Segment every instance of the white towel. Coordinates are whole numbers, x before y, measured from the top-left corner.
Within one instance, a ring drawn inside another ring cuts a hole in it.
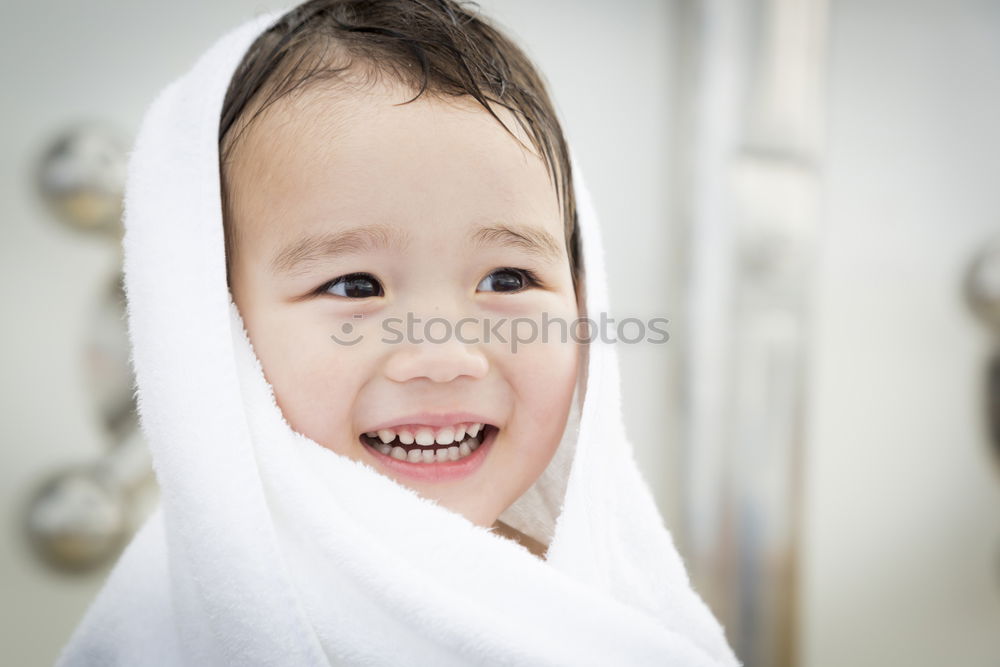
[[[218,158],[218,126],[223,99],[232,73],[251,42],[281,14],[272,12],[255,18],[220,39],[189,72],[163,90],[146,113],[128,167],[124,251],[129,328],[142,429],[152,451],[162,502],[127,548],[60,657],[58,665],[660,665],[738,665],[717,621],[691,587],[685,569],[634,461],[621,416],[617,357],[613,345],[593,341],[577,393],[584,403],[576,407],[554,459],[538,481],[500,519],[549,545],[546,560],[399,484],[362,463],[337,454],[291,429],[280,412],[227,289]],[[608,301],[599,225],[578,164],[572,163],[582,237],[587,313],[606,312]]]

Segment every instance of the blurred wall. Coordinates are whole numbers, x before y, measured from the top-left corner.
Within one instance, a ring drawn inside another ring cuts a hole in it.
[[[968,260],[989,234],[1000,233],[1000,4],[991,0],[835,0],[832,5],[827,209],[818,274],[805,489],[802,664],[817,667],[908,665],[982,667],[1000,665],[1000,463],[988,450],[982,408],[983,371],[990,341],[966,311],[959,288]]]
[[[56,223],[34,197],[31,168],[53,134],[76,120],[92,118],[117,124],[131,139],[146,107],[161,88],[181,73],[223,32],[259,11],[288,7],[289,3],[236,0],[153,2],[96,0],[86,3],[7,3],[0,12],[7,30],[0,46],[0,77],[5,91],[0,123],[4,151],[0,156],[0,276],[0,301],[5,325],[0,337],[0,563],[0,663],[21,666],[50,665],[103,580],[106,570],[83,577],[58,577],[41,568],[26,551],[18,530],[25,497],[39,477],[55,467],[95,457],[107,447],[88,401],[80,344],[89,312],[118,260],[106,242],[73,234]],[[625,3],[572,0],[491,0],[480,3],[485,14],[495,17],[521,41],[548,78],[568,135],[608,229],[606,241],[614,311],[621,316],[672,316],[670,289],[659,260],[672,237],[666,220],[673,40],[672,2],[635,0]],[[639,461],[668,520],[674,514],[671,480],[673,441],[663,426],[669,424],[671,346],[636,346],[622,351],[626,425],[637,445]]]

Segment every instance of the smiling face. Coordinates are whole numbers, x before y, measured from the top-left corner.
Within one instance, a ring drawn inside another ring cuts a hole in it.
[[[414,97],[410,89],[379,83],[356,93],[317,87],[273,104],[240,140],[226,173],[231,228],[238,234],[231,269],[231,291],[277,401],[290,427],[336,453],[358,460],[485,528],[534,483],[554,455],[566,423],[578,372],[579,349],[554,320],[571,323],[578,315],[559,203],[542,159],[519,144],[476,102],[462,98],[447,102],[424,95],[408,105],[392,106]],[[532,337],[530,319],[542,330],[543,314],[550,320],[547,338],[512,344]],[[521,130],[506,109],[496,111],[514,132]]]

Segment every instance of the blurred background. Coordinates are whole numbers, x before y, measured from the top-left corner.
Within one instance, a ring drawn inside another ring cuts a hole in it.
[[[614,316],[670,318],[667,345],[619,345],[627,426],[643,470],[698,590],[714,610],[746,666],[997,666],[1000,659],[1000,188],[1000,2],[981,0],[482,0],[481,10],[513,35],[543,70],[603,222]],[[0,113],[0,300],[4,316],[0,351],[0,664],[50,665],[106,576],[120,549],[157,498],[146,452],[135,425],[118,280],[121,182],[127,152],[147,104],[222,33],[256,13],[290,4],[244,0],[4,3],[0,74],[5,93]]]

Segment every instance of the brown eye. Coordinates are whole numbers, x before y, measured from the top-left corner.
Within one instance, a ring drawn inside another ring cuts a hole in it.
[[[530,275],[524,270],[513,268],[501,268],[492,272],[482,279],[477,287],[477,291],[510,292],[517,292],[522,290],[526,287],[535,284]]]
[[[339,296],[356,299],[383,296],[384,292],[379,281],[368,273],[356,273],[339,277],[326,285],[325,292]]]

